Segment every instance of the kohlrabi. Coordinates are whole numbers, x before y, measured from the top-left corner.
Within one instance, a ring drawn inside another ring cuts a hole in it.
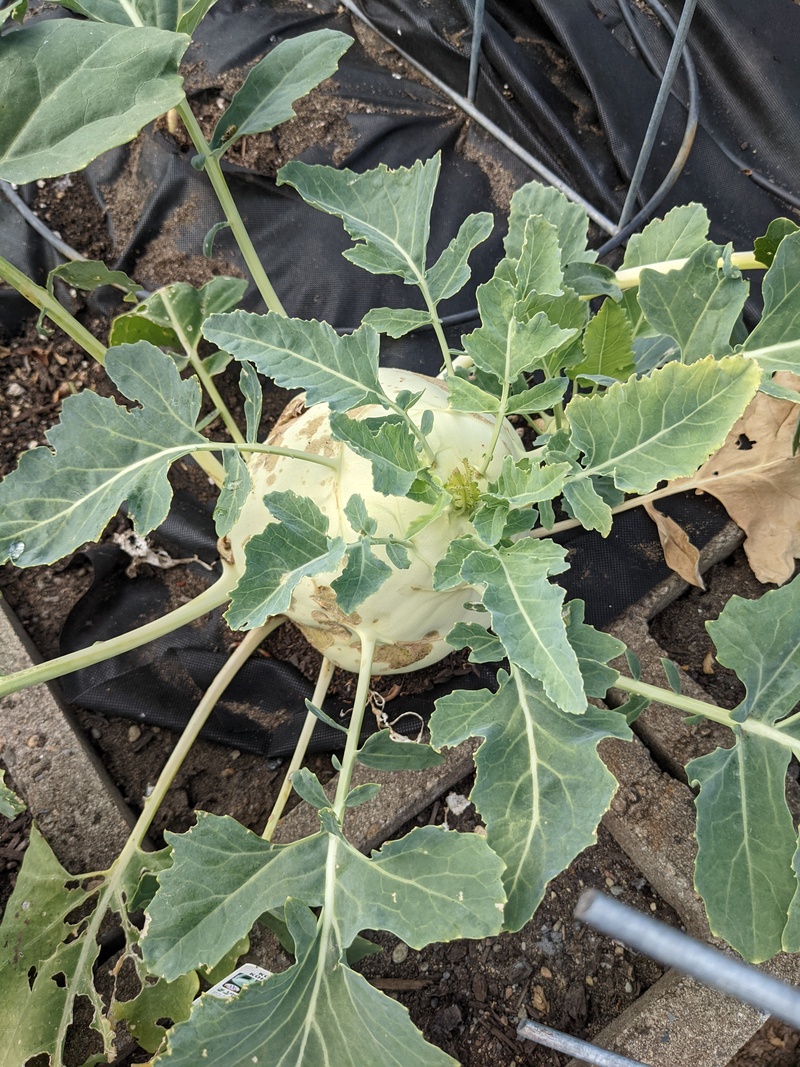
[[[407,672],[434,663],[453,650],[445,638],[458,621],[490,620],[465,607],[465,601],[480,601],[480,591],[463,583],[441,592],[433,589],[434,570],[456,538],[475,535],[465,494],[470,489],[478,499],[501,470],[504,456],[518,459],[525,453],[515,430],[504,421],[499,440],[494,444],[495,421],[485,415],[450,410],[446,383],[411,372],[385,368],[379,372],[379,382],[392,401],[405,394],[415,398],[407,417],[416,424],[427,423],[423,452],[411,454],[423,463],[425,496],[433,494],[434,504],[410,495],[386,495],[374,487],[373,464],[334,435],[329,407],[321,403],[295,413],[269,437],[270,444],[323,457],[331,464],[299,463],[290,457],[258,453],[248,463],[251,487],[238,519],[225,540],[224,554],[239,575],[244,575],[248,541],[275,520],[270,510],[288,493],[309,498],[327,521],[326,535],[359,555],[360,580],[366,567],[374,568],[380,585],[350,611],[355,589],[342,586],[345,559],[335,569],[299,579],[283,614],[296,623],[310,643],[336,665],[357,672],[363,640],[375,641],[372,674]],[[347,417],[354,420],[387,419],[387,410],[379,404],[367,404],[350,411]],[[236,616],[233,621],[248,628],[254,621]]]
[[[778,435],[783,492],[794,485],[795,378],[800,341],[793,300],[800,284],[800,232],[785,221],[743,255],[708,240],[709,217],[698,204],[676,209],[632,239],[619,273],[594,262],[584,211],[550,188],[527,184],[513,195],[503,258],[476,294],[480,325],[451,352],[438,309],[470,280],[469,256],[494,225],[486,211],[469,217],[436,257],[427,248],[440,160],[362,173],[290,162],[278,177],[311,204],[339,218],[354,242],[345,257],[371,273],[399,276],[409,287],[409,307],[374,308],[356,332],[341,336],[324,323],[285,316],[228,191],[219,161],[237,138],[270,129],[291,115],[291,102],[332,72],[349,39],[326,30],[283,43],[255,66],[207,142],[181,90],[177,63],[209,1],[189,7],[64,0],[94,21],[54,20],[1,33],[0,177],[25,182],[75,169],[173,106],[184,122],[270,314],[234,312],[238,282],[220,279],[206,287],[168,286],[116,322],[108,350],[43,290],[2,259],[0,273],[101,361],[130,407],[88,392],[64,400],[61,422],[0,486],[0,558],[24,567],[58,560],[100,534],[124,501],[142,537],[163,522],[170,505],[169,465],[194,454],[221,489],[215,514],[223,575],[197,600],[133,633],[0,680],[0,696],[117,654],[227,603],[229,625],[247,633],[200,703],[114,866],[81,878],[63,870],[35,830],[0,936],[0,1000],[17,1045],[0,1048],[17,1064],[47,1053],[60,1062],[79,996],[107,1053],[114,1047],[112,1020],[135,1017],[142,1045],[172,1067],[202,1063],[435,1067],[454,1062],[423,1039],[401,1007],[367,984],[349,965],[363,929],[387,929],[411,945],[520,929],[532,916],[552,878],[588,845],[617,785],[596,751],[603,737],[630,737],[626,714],[596,705],[612,686],[726,723],[734,746],[691,764],[698,784],[698,877],[713,929],[754,960],[800,947],[796,836],[785,800],[784,777],[790,754],[798,755],[800,582],[769,592],[756,604],[735,600],[711,629],[721,659],[742,674],[749,697],[734,713],[624,677],[608,665],[624,647],[584,621],[582,601],[567,602],[555,580],[570,564],[550,533],[578,526],[608,534],[618,511],[654,501],[684,485],[710,492],[737,479],[774,477]],[[217,699],[265,634],[289,616],[323,655],[299,744],[273,814],[260,838],[229,818],[206,815],[158,854],[143,852],[144,839],[160,802]],[[473,797],[486,825],[486,837],[421,827],[366,858],[347,841],[346,810],[376,794],[370,785],[350,790],[354,764],[419,769],[439,760],[436,750],[479,736]],[[385,730],[361,742],[372,674],[411,670],[435,661],[452,648],[469,648],[472,661],[503,664],[493,686],[440,698],[430,722],[431,745],[395,744]],[[254,921],[278,927],[296,962],[228,1003],[195,996],[199,977],[237,957]],[[300,764],[336,664],[359,673],[334,798]],[[142,994],[106,1011],[93,977],[101,923],[116,914]],[[381,338],[431,329],[440,343],[441,379],[379,368]],[[291,788],[319,810],[319,830],[301,841],[275,847],[269,841]],[[260,374],[305,394],[266,442],[259,439]],[[745,341],[738,321],[749,287],[740,269],[764,268],[765,315]],[[239,362],[246,426],[235,424],[212,380],[231,360]],[[744,458],[708,459],[735,441],[757,395],[760,428]],[[201,411],[201,386],[225,425],[226,440],[209,441]],[[535,437],[526,452],[516,431],[524,425]],[[91,287],[85,268],[67,279]],[[776,554],[792,564],[793,541]],[[215,348],[201,356],[200,334]]]

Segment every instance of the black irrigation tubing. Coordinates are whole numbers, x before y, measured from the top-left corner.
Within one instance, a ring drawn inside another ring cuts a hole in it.
[[[473,18],[473,24],[468,81],[467,99],[473,104],[475,99],[480,62],[481,47],[484,25],[485,0],[475,0],[475,6]]]
[[[618,224],[621,230],[627,225],[634,213],[634,205],[641,186],[672,89],[673,84],[684,50],[697,0],[685,0],[677,30],[675,33],[670,53],[651,115],[646,133],[628,189]]]
[[[686,974],[709,987],[730,995],[764,1013],[775,1016],[795,1028],[800,1027],[800,990],[766,974],[754,967],[738,961],[691,937],[594,890],[589,890],[582,895],[575,910],[575,917],[605,934],[628,945],[635,950]]]

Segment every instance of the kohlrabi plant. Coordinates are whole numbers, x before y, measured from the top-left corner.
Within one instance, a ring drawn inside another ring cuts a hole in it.
[[[550,880],[590,843],[617,785],[596,752],[602,737],[629,738],[629,724],[650,698],[729,726],[732,746],[693,761],[687,773],[699,787],[697,880],[713,930],[753,960],[800,948],[797,840],[783,790],[789,758],[799,754],[800,584],[791,581],[751,603],[735,597],[710,629],[720,661],[738,671],[748,695],[733,713],[624,676],[610,666],[624,646],[585,622],[581,600],[567,602],[555,579],[570,566],[553,532],[580,526],[607,535],[619,511],[645,505],[659,524],[669,559],[692,579],[697,556],[655,507],[657,499],[686,488],[715,494],[746,530],[753,567],[766,581],[788,582],[798,550],[796,522],[777,532],[762,516],[772,495],[792,498],[800,329],[792,302],[800,288],[800,234],[791,222],[776,223],[752,251],[738,253],[708,240],[708,215],[697,205],[675,209],[631,241],[619,272],[602,267],[588,246],[585,212],[551,189],[527,184],[512,199],[503,259],[477,294],[481,325],[450,351],[438,307],[469,282],[469,255],[493,228],[488,213],[469,217],[437,259],[427,252],[440,161],[358,173],[292,161],[278,175],[309,203],[341,220],[353,242],[345,257],[370,273],[399,275],[409,287],[409,307],[373,309],[352,335],[283,313],[228,193],[219,160],[239,136],[269,129],[292,115],[291,103],[333,72],[349,39],[326,30],[282,43],[255,67],[206,142],[183,94],[177,65],[209,0],[187,7],[160,0],[63,0],[87,17],[16,26],[25,2],[6,8],[0,47],[0,176],[19,183],[76,170],[172,107],[184,122],[269,311],[265,315],[233,310],[243,287],[233,279],[159,289],[115,321],[107,349],[42,289],[0,259],[0,274],[99,359],[129,407],[88,391],[64,400],[61,421],[0,486],[0,558],[21,567],[52,563],[95,539],[123,502],[142,537],[165,520],[170,504],[169,465],[193,455],[219,484],[220,578],[196,600],[133,632],[0,680],[3,695],[124,652],[227,602],[227,621],[246,635],[201,701],[118,860],[105,872],[66,872],[35,828],[0,934],[0,1065],[18,1066],[42,1055],[60,1065],[77,998],[91,1004],[92,1026],[109,1052],[121,1020],[158,1064],[435,1065],[454,1062],[422,1038],[403,1009],[350,968],[367,949],[361,930],[388,929],[411,946],[520,929],[532,917]],[[144,851],[145,835],[171,781],[218,697],[270,628],[289,618],[322,654],[322,668],[286,782],[262,837],[227,818],[200,813],[194,827],[155,854]],[[417,769],[434,765],[442,748],[480,737],[472,798],[486,825],[486,837],[424,826],[364,857],[347,841],[347,810],[374,795],[375,787],[350,788],[354,766]],[[436,703],[427,744],[397,743],[386,729],[361,741],[372,674],[413,671],[465,647],[475,662],[499,664],[492,688],[453,692]],[[359,674],[333,801],[301,762],[336,665]],[[239,959],[258,920],[279,929],[296,962],[228,1002],[196,993]],[[111,913],[125,933],[125,959],[140,977],[138,997],[105,1003],[93,981],[100,926]],[[380,367],[381,336],[399,337],[421,327],[433,328],[442,348],[439,378]],[[290,789],[319,810],[318,832],[289,845],[270,842]],[[305,394],[266,440],[258,440],[262,375]],[[230,360],[240,363],[246,426],[236,426],[213,382]],[[741,271],[765,269],[763,319],[748,336],[740,324],[748,284]],[[119,284],[136,302],[135,285],[98,264],[59,268],[73,285]],[[228,439],[209,441],[200,412],[205,388]],[[618,711],[598,704],[612,687],[630,696]]]

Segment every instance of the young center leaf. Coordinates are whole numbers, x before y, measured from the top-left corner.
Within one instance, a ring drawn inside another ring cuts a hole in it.
[[[97,540],[109,519],[126,499],[138,533],[144,535],[164,521],[173,494],[166,475],[171,462],[207,441],[194,429],[200,408],[200,389],[195,379],[181,380],[172,360],[146,341],[107,350],[106,368],[111,379],[127,397],[140,404],[128,410],[88,390],[64,401],[61,421],[45,435],[52,448],[40,447],[24,453],[17,469],[0,484],[0,557],[24,566],[54,562],[88,541]]]
[[[798,890],[791,864],[798,842],[786,801],[785,781],[791,749],[757,732],[745,731],[738,734],[735,745],[691,761],[686,767],[690,781],[701,786],[697,804],[697,854],[695,883],[705,902],[711,928],[751,961],[762,961],[780,951],[787,913]],[[796,720],[779,721],[794,708],[800,688],[800,653],[796,638],[800,624],[800,580],[768,592],[755,602],[733,596],[717,621],[707,624],[719,662],[734,669],[747,688],[745,700],[731,715],[737,721],[754,721],[786,731],[787,738],[798,739]],[[769,827],[768,832],[757,832],[758,827]]]
[[[178,67],[190,37],[155,28],[126,26],[62,19],[36,23],[3,37],[0,43],[0,178],[21,184],[82,169],[101,153],[131,140],[143,126],[185,99]]]
[[[477,778],[470,797],[486,822],[488,843],[506,864],[504,883],[508,897],[504,929],[518,930],[529,920],[542,899],[547,883],[595,840],[596,826],[616,790],[616,782],[597,754],[596,745],[605,736],[629,738],[629,730],[619,713],[588,707],[583,716],[568,715],[547,698],[540,684],[516,670],[511,677],[501,670],[499,691],[455,692],[438,700],[431,721],[431,742],[436,748],[455,745],[474,735],[486,738],[475,756]]]

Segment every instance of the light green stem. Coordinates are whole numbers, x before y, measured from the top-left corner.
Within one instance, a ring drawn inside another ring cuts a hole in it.
[[[351,778],[355,764],[370,687],[372,665],[376,644],[375,638],[368,638],[361,635],[361,652],[357,687],[347,737],[345,749],[342,759],[338,782],[333,804],[333,811],[341,824],[344,816],[346,799],[349,792]]]
[[[633,497],[611,509],[613,516],[626,511],[676,494],[690,491],[696,487],[694,482],[690,479],[681,480],[681,485],[668,485],[651,493]],[[558,521],[550,528],[541,527],[531,531],[528,536],[535,538],[549,537],[569,530],[583,527],[580,521],[572,519]]]
[[[794,755],[800,758],[800,741],[785,734],[780,728],[751,718],[746,719],[742,722],[735,721],[729,712],[713,704],[620,675],[613,684],[614,688],[665,704],[692,715],[699,715],[725,726],[737,733],[749,733],[789,748]]]
[[[262,835],[264,840],[271,841],[273,835],[292,790],[292,775],[301,767],[317,722],[317,717],[311,712],[307,712],[304,723],[280,790]],[[321,708],[336,666],[324,656],[311,701],[316,707]]]
[[[56,1039],[57,1055],[61,1053],[68,1029],[72,1022],[74,1002],[97,951],[97,936],[108,911],[114,907],[129,866],[134,860],[143,843],[162,801],[211,712],[236,674],[274,625],[268,622],[265,626],[249,631],[218,673],[198,705],[160,774],[154,789],[145,802],[143,809],[122,851],[105,876],[106,880],[99,893],[94,910],[82,935],[81,953],[71,975]]]
[[[503,380],[502,393],[499,402],[499,409],[496,416],[491,440],[486,452],[485,458],[478,473],[481,477],[485,476],[487,470],[491,462],[505,421],[506,413],[510,391],[510,382],[506,379]]]
[[[432,325],[442,354],[447,376],[454,376],[454,368],[450,351],[438,313],[437,305],[433,300],[424,274],[418,276],[418,284],[422,295],[431,317]]]
[[[287,314],[266,273],[260,260],[229,189],[218,159],[213,155],[185,98],[176,109],[182,120],[197,152],[204,160],[203,167],[207,174],[239,248],[254,281],[268,309],[282,315]]]
[[[682,268],[689,261],[683,258],[642,265],[637,267],[624,269],[616,272],[615,283],[620,289],[625,290],[637,287],[640,283],[642,270],[653,270],[663,274]],[[731,257],[731,264],[740,270],[763,270],[767,267],[758,260],[754,251],[733,253]],[[717,266],[723,266],[723,260],[719,259]]]
[[[169,288],[163,290],[161,296],[172,326],[194,371],[201,383],[212,403],[217,410],[233,440],[243,444],[245,439],[220,394],[212,377],[205,369],[202,359],[198,356],[197,345],[199,341],[193,343],[187,336],[179,317],[176,313]]]
[[[238,575],[231,566],[224,564],[222,576],[211,586],[192,600],[161,617],[126,633],[102,642],[98,642],[85,648],[0,678],[0,697],[68,674],[137,648],[189,623],[226,602]]]
[[[100,363],[104,363],[106,348],[74,316],[70,314],[48,290],[39,286],[0,255],[0,279],[4,280],[41,311],[66,333],[90,355]]]

